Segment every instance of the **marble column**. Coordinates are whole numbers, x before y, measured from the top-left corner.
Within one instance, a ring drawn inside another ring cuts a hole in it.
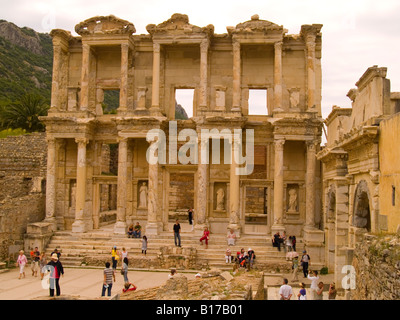
[[[208,188],[209,179],[208,174],[208,158],[206,157],[209,144],[209,141],[206,139],[200,139],[199,142],[198,155],[197,180],[196,196],[195,215],[195,222],[196,220],[195,229],[199,234],[203,232],[205,226],[207,226],[207,220]]]
[[[234,40],[233,45],[233,94],[232,111],[241,111],[241,46],[239,42]]]
[[[274,151],[275,155],[274,162],[274,222],[271,231],[274,233],[278,231],[282,231],[285,229],[283,223],[283,206],[284,184],[283,169],[284,151],[284,147],[285,139],[278,139],[274,141]]]
[[[316,84],[315,67],[316,69],[315,52],[315,46],[316,48],[315,40],[316,36],[312,34],[308,34],[306,38],[307,64],[307,111],[316,111],[316,104],[315,100]]]
[[[208,58],[209,40],[207,39],[203,39],[200,45],[200,82],[199,103],[199,109],[202,110],[207,110],[207,94],[208,72]]]
[[[128,66],[129,48],[129,44],[122,44],[121,47],[121,75],[120,88],[119,111],[125,112],[127,111],[128,97],[128,93],[127,95],[128,89]]]
[[[77,161],[76,192],[75,216],[75,220],[72,226],[72,232],[83,232],[87,231],[87,227],[84,220],[84,213],[86,197],[86,182],[87,173],[86,152],[87,152],[86,148],[89,141],[85,138],[79,138],[75,140],[77,144]]]
[[[315,184],[316,162],[316,145],[314,141],[306,141],[307,150],[306,179],[305,183],[306,187],[306,227],[311,228],[315,228]]]
[[[91,51],[90,45],[86,44],[82,44],[82,57],[81,80],[80,103],[80,110],[84,111],[88,109],[89,105],[89,81],[90,77]]]
[[[153,63],[152,84],[152,103],[151,108],[150,110],[152,114],[156,114],[159,113],[159,109],[160,107],[159,103],[160,89],[160,53],[161,49],[159,43],[153,43]]]
[[[235,161],[240,158],[238,156],[240,151],[239,147],[239,143],[235,138],[231,145],[231,155],[230,176],[229,193],[230,191],[229,198],[229,215],[230,213],[228,229],[233,229],[237,235],[240,235],[240,207],[239,203],[240,199],[240,175],[237,174],[236,170],[238,167],[238,163]]]
[[[59,106],[59,86],[61,66],[62,54],[62,49],[60,45],[57,45],[53,47],[53,65],[52,78],[51,99],[51,109],[53,109],[57,110]]]
[[[274,107],[273,111],[283,111],[282,104],[282,45],[283,45],[282,41],[279,41],[274,44],[275,53],[274,54]]]
[[[119,234],[126,234],[126,222],[127,188],[127,174],[128,176],[127,168],[128,138],[124,138],[120,140],[118,148],[118,175],[117,198],[117,219],[116,223],[114,227],[114,233]]]
[[[146,235],[157,235],[161,229],[158,222],[157,217],[157,212],[161,212],[159,207],[158,190],[158,169],[159,165],[158,162],[154,163],[149,162],[148,185],[148,217],[146,228]],[[158,142],[156,141],[152,141],[151,144]]]
[[[54,232],[56,228],[55,207],[56,209],[56,149],[56,139],[51,137],[47,138],[47,139],[48,152],[47,153],[47,163],[46,186],[46,213],[45,222],[52,223]]]

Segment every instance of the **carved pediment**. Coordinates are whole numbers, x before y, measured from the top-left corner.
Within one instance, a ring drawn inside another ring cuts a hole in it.
[[[137,32],[134,26],[131,22],[118,18],[113,15],[107,16],[99,16],[93,17],[84,21],[80,23],[75,26],[75,30],[79,35],[104,34],[131,34]]]
[[[259,16],[256,14],[251,17],[251,20],[241,23],[237,24],[236,27],[227,27],[228,34],[242,34],[259,32],[264,33],[276,32],[279,33],[284,33],[288,32],[283,27],[269,21],[259,19]]]
[[[158,34],[203,34],[212,35],[214,32],[214,26],[210,24],[205,27],[200,27],[190,24],[188,16],[184,14],[176,14],[171,15],[171,18],[158,25],[152,24],[147,25],[146,29],[151,35]]]

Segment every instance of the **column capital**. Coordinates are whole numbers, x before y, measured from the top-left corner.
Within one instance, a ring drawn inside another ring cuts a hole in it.
[[[275,139],[274,142],[275,150],[282,151],[283,151],[284,146],[285,142],[285,139]]]
[[[313,152],[315,153],[317,148],[318,142],[314,140],[306,140],[305,143],[306,143],[307,151],[309,152]]]
[[[161,47],[160,43],[156,42],[153,42],[153,52],[156,53],[160,53],[161,49]]]
[[[203,39],[200,43],[200,48],[202,52],[207,52],[209,48],[209,43],[210,43],[209,39]]]
[[[278,41],[274,43],[274,47],[276,51],[279,50],[281,51],[283,46],[283,41]]]
[[[75,142],[79,145],[87,145],[89,143],[89,139],[87,138],[75,138]]]

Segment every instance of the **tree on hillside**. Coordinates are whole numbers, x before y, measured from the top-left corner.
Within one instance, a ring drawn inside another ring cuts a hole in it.
[[[20,98],[20,100],[0,108],[0,128],[7,129],[15,129],[19,128],[24,129],[28,132],[43,131],[45,128],[43,123],[39,119],[40,116],[46,116],[48,111],[49,107],[42,96],[35,94],[26,94]]]

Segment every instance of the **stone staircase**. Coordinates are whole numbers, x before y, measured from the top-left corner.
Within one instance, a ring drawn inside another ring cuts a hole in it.
[[[113,232],[113,223],[100,229],[78,235],[68,231],[59,231],[54,234],[46,250],[46,255],[49,258],[52,251],[56,248],[62,252],[62,261],[64,266],[81,266],[82,262],[86,256],[97,257],[98,259],[111,260],[110,252],[113,246],[117,246],[117,250],[122,250],[123,246],[127,250],[130,261],[136,257],[143,257],[141,250],[141,243],[140,239],[136,239],[128,238],[124,235],[115,235]],[[208,261],[209,268],[217,268],[225,270],[231,270],[233,266],[225,263],[225,252],[227,247],[226,235],[222,234],[211,234],[207,250],[204,245],[200,245],[199,238],[190,230],[189,225],[181,224],[182,229],[181,236],[181,242],[182,248],[189,247],[193,247],[197,249],[197,258],[204,261]],[[270,238],[264,235],[245,235],[238,239],[235,246],[230,246],[232,252],[232,256],[236,256],[236,252],[243,248],[246,252],[249,248],[253,249],[256,255],[256,263],[286,263],[284,250],[279,251],[273,247]],[[147,258],[156,258],[160,251],[160,247],[167,246],[174,246],[174,241],[173,232],[164,231],[156,237],[148,239],[148,243]],[[304,246],[301,240],[298,240],[297,248],[297,252],[302,252]],[[172,222],[169,229],[172,230]],[[130,266],[134,266],[130,262]]]

